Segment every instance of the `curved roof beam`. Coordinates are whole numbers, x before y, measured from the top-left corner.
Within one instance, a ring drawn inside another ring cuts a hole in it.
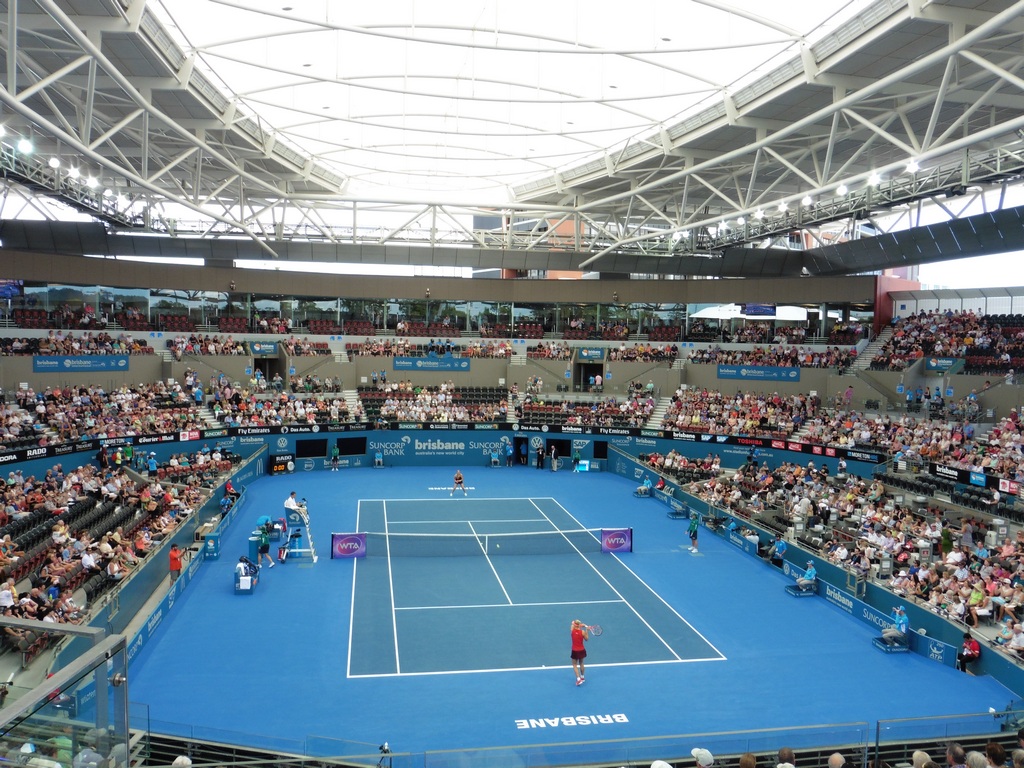
[[[881,78],[871,81],[860,90],[846,94],[811,114],[749,144],[730,150],[710,159],[697,162],[691,166],[638,185],[634,188],[582,203],[579,207],[582,212],[630,198],[638,194],[647,194],[673,183],[743,158],[758,150],[762,150],[781,140],[797,135],[808,127],[819,125],[837,113],[854,109],[865,100],[907,80],[914,74],[944,62],[1006,27],[1024,14],[1024,3],[1018,2],[969,31],[950,41],[944,46]],[[1024,125],[1024,118],[1018,118],[960,139],[945,145],[924,150],[918,159],[925,159],[972,146],[980,142],[997,138]],[[581,268],[588,267],[624,245],[638,243],[690,228],[692,223],[663,233],[643,233],[622,239],[605,247],[581,263]],[[901,164],[890,163],[875,169],[879,173],[890,172]],[[785,198],[779,202],[792,202],[803,197],[801,192]]]

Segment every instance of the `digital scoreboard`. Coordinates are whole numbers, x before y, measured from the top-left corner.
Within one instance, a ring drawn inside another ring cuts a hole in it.
[[[268,473],[272,475],[284,474],[294,472],[295,466],[294,461],[295,455],[290,453],[284,454],[270,455]]]

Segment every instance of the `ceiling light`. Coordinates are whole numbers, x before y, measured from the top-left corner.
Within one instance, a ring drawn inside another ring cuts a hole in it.
[[[809,207],[813,204],[813,200],[809,195],[805,195],[801,200],[801,204],[805,207]]]
[[[20,153],[25,154],[30,154],[33,150],[33,146],[31,141],[27,138],[23,138],[18,141],[17,145],[17,149]]]
[[[68,176],[73,179],[77,179],[81,173],[77,167],[70,167],[68,171]]]
[[[868,181],[869,186],[874,187],[880,186],[881,181],[881,176],[877,173],[872,173]]]
[[[56,157],[51,157],[48,162],[49,167],[52,169],[58,169],[60,166],[60,160]]]
[[[907,172],[912,174],[916,173],[920,170],[920,166],[916,160],[912,159],[907,163],[906,170]]]
[[[85,183],[87,187],[91,188],[95,188],[98,184],[98,180],[93,176],[88,176]]]
[[[763,219],[765,215],[764,211],[760,209],[759,209],[754,213],[754,217],[759,220]]]
[[[109,188],[105,188],[103,192],[103,196],[108,198],[113,196],[114,194],[113,190]]]
[[[847,185],[841,184],[837,189],[838,195],[842,196],[846,196],[849,191]]]
[[[0,124],[0,137],[6,135],[6,128],[4,125]]]
[[[788,210],[788,205],[785,201],[781,201],[778,205],[778,210],[781,214],[782,213]]]
[[[745,219],[743,216],[739,216],[736,221],[737,225],[742,226],[745,224]]]

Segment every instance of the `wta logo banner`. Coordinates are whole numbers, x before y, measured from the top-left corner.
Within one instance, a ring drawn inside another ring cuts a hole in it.
[[[632,552],[632,528],[623,528],[621,529],[602,529],[601,536],[602,552],[609,553]]]
[[[331,559],[340,558],[345,558],[366,557],[366,533],[338,533],[336,532],[331,534]]]

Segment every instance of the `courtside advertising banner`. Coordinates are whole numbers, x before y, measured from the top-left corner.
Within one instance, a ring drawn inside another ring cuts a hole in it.
[[[433,371],[470,372],[471,364],[469,358],[455,358],[448,355],[444,357],[392,357],[393,371]]]
[[[717,365],[717,379],[738,379],[764,381],[786,381],[795,382],[800,381],[800,368],[796,367],[770,366],[751,366]]]
[[[366,557],[366,533],[339,533],[335,532],[331,534],[331,558],[345,558]]]
[[[278,355],[278,345],[276,341],[260,341],[256,342],[250,342],[250,348],[255,356],[274,356]]]
[[[623,528],[621,529],[601,529],[601,538],[602,552],[611,553],[632,552],[632,528]]]
[[[68,373],[129,370],[129,355],[82,355],[80,356],[32,356],[33,373]]]

